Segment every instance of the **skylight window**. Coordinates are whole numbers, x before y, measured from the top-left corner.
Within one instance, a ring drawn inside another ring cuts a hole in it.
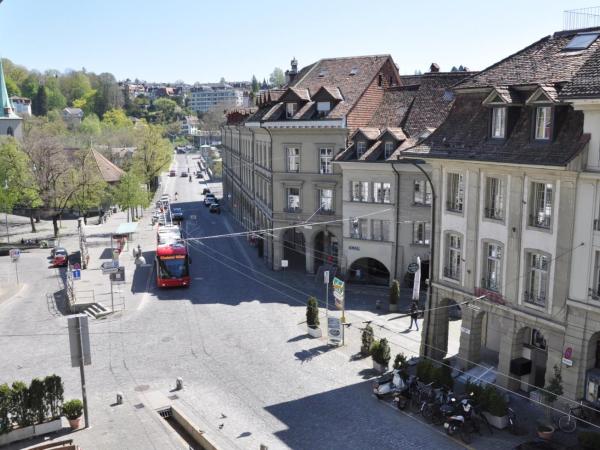
[[[600,35],[600,33],[580,33],[573,37],[570,41],[564,48],[564,50],[583,50],[588,48]]]

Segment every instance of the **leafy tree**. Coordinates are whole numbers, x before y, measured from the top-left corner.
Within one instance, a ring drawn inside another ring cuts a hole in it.
[[[68,104],[72,104],[76,100],[85,98],[92,90],[90,81],[87,75],[83,72],[78,71],[74,71],[64,75],[60,79],[60,88],[67,101]]]
[[[553,370],[554,373],[548,384],[544,387],[544,395],[546,402],[550,405],[552,405],[556,399],[564,393],[563,386],[561,369],[559,365],[554,365]]]
[[[121,128],[128,127],[132,125],[131,121],[126,115],[124,110],[120,109],[112,109],[104,113],[102,124],[108,126],[115,128]]]
[[[48,102],[48,109],[51,110],[55,109],[58,110],[62,109],[66,106],[67,102],[66,97],[62,93],[59,85],[58,76],[51,71],[48,71],[45,80],[45,86],[47,90]]]
[[[177,103],[173,100],[166,98],[161,98],[153,101],[153,106],[156,111],[160,112],[162,116],[162,120],[165,122],[171,122],[175,120],[176,116],[175,114],[178,107]]]
[[[319,319],[319,314],[318,305],[317,301],[315,297],[311,296],[308,300],[306,312],[307,325],[311,328],[318,328],[320,324]]]
[[[44,422],[47,416],[48,408],[45,397],[45,388],[43,380],[35,377],[31,382],[28,390],[30,412],[34,423],[40,423]]]
[[[285,77],[283,72],[281,68],[277,67],[276,66],[271,74],[270,73],[269,80],[270,84],[276,87],[280,87],[284,85],[285,83]]]
[[[130,210],[139,206],[147,206],[149,202],[149,198],[147,192],[144,188],[144,181],[140,176],[131,171],[122,177],[114,193],[114,201],[119,205],[121,209],[126,209],[128,214],[127,219],[129,221]]]
[[[29,408],[30,402],[29,390],[26,384],[21,381],[16,381],[12,383],[11,398],[11,414],[13,419],[19,426],[24,427],[30,425],[33,419]]]
[[[93,112],[92,114],[85,116],[81,123],[79,127],[79,132],[86,135],[99,135],[101,132],[101,123],[99,118]]]
[[[146,125],[136,130],[136,144],[137,150],[134,154],[133,159],[133,167],[136,173],[140,175],[144,183],[152,189],[156,183],[156,177],[164,170],[168,167],[172,159],[172,148],[170,143],[163,136],[163,128],[153,125]]]
[[[253,93],[255,93],[259,91],[259,84],[257,79],[255,75],[252,76],[251,85],[251,89]]]
[[[11,421],[9,415],[11,412],[11,388],[5,383],[0,385],[0,434],[8,432],[11,426]]]
[[[32,104],[32,109],[33,109],[32,113],[37,116],[43,116],[47,115],[49,102],[47,91],[44,85],[40,85],[34,98]]]
[[[73,159],[73,165],[70,171],[72,185],[77,186],[77,190],[73,193],[70,204],[76,208],[87,223],[87,216],[89,211],[98,208],[106,197],[106,193],[108,189],[108,185],[102,178],[91,150],[84,150],[76,153]]]
[[[49,376],[45,377],[44,381],[44,385],[46,394],[46,403],[49,408],[51,417],[56,418],[60,416],[62,403],[63,401],[64,389],[62,381],[60,376],[54,374]]]
[[[40,85],[39,80],[39,74],[30,73],[26,79],[23,82],[20,87],[21,91],[21,95],[25,97],[33,100],[37,94]]]
[[[11,78],[9,77],[5,77],[5,81],[7,92],[9,96],[20,96],[21,92],[19,87],[15,81]]]
[[[368,356],[371,354],[371,350],[374,340],[374,334],[373,329],[370,324],[367,324],[365,328],[363,329],[361,339],[362,343],[361,348],[361,354],[364,356]]]

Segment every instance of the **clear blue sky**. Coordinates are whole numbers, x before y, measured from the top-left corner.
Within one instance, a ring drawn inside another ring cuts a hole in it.
[[[434,0],[415,2],[396,0],[295,0],[205,1],[201,0],[4,0],[0,4],[0,55],[29,68],[66,70],[84,68],[96,72],[111,72],[119,79],[138,78],[150,81],[216,81],[221,77],[231,80],[248,80],[253,73],[260,79],[267,77],[274,67],[288,68],[290,59],[295,56],[302,66],[324,57],[390,53],[403,74],[411,74],[417,69],[426,71],[431,62],[437,62],[444,71],[461,64],[473,69],[481,69],[542,37],[562,28],[563,10],[600,5],[600,0],[504,0],[491,2],[486,0]]]

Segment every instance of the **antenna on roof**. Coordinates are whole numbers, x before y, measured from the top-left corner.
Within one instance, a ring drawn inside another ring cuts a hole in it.
[[[600,7],[591,7],[587,8],[583,8],[570,10],[565,10],[563,13],[563,30],[571,30],[596,27],[600,26]]]

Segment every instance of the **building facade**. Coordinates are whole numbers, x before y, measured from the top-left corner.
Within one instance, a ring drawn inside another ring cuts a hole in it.
[[[22,139],[23,131],[22,118],[15,113],[15,110],[7,91],[6,86],[1,57],[0,59],[0,136],[12,136],[18,139]]]
[[[11,96],[10,99],[17,115],[22,116],[32,116],[31,107],[31,100],[28,98],[15,96]]]
[[[406,152],[428,160],[437,194],[435,245],[431,306],[423,335],[423,352],[442,359],[448,347],[448,311],[455,303],[462,311],[460,346],[456,366],[465,371],[475,367],[494,373],[498,383],[510,388],[539,393],[552,377],[554,366],[562,369],[566,397],[580,398],[584,395],[586,373],[598,365],[597,341],[600,324],[597,320],[600,310],[593,297],[595,249],[593,211],[597,211],[596,184],[591,173],[598,164],[598,150],[590,139],[592,128],[597,133],[598,118],[594,110],[584,119],[582,100],[573,101],[564,95],[580,71],[592,61],[597,64],[600,52],[599,32],[560,32],[544,38],[457,85],[455,102],[445,122],[422,143]]]
[[[231,85],[224,83],[215,83],[191,87],[190,91],[188,107],[195,112],[200,113],[205,113],[217,107],[224,110],[230,108],[242,107],[248,105],[244,105],[244,94],[242,90],[233,88]]]

